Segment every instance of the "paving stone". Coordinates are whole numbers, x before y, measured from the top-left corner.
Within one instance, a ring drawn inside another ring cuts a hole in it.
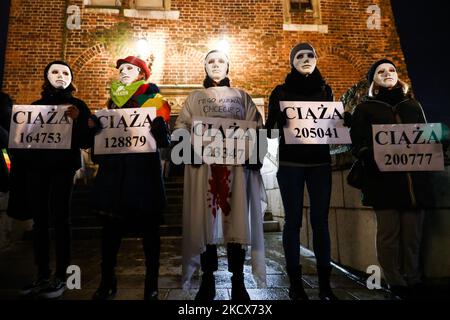
[[[251,273],[251,260],[246,260],[244,268],[246,286],[252,299],[259,300],[288,300],[289,281],[285,269],[285,264],[281,233],[266,233],[265,237],[266,245],[266,258],[267,288],[257,288]],[[6,251],[0,252],[0,299],[18,299],[19,289],[33,280],[35,272],[33,263],[32,244],[26,241],[19,243]],[[159,284],[159,298],[173,300],[193,300],[200,284],[199,272],[194,273],[189,291],[183,291],[181,287],[181,237],[162,238],[161,253],[161,262]],[[144,297],[145,262],[140,239],[124,239],[120,251],[116,272],[118,279],[118,293],[114,300],[140,300]],[[62,299],[75,300],[90,300],[101,280],[100,267],[100,242],[97,238],[89,240],[73,240],[73,258],[72,263],[80,266],[82,273],[82,290],[67,290]],[[331,283],[337,296],[343,300],[354,299],[385,299],[383,295],[378,292],[369,290],[355,283],[338,270],[334,268]],[[218,246],[219,268],[216,274],[217,300],[229,300],[231,291],[231,274],[227,269],[227,258],[225,246]],[[316,270],[314,255],[310,250],[301,248],[301,259],[304,275],[303,281],[308,294],[314,299],[318,299]]]
[[[351,289],[346,291],[353,296],[358,300],[390,300],[389,296],[386,292],[378,290],[359,289],[355,290]]]
[[[197,290],[192,289],[187,291],[181,290],[183,289],[174,289],[169,291],[169,293],[167,297],[167,300],[194,300]],[[228,300],[230,299],[230,295],[228,289],[217,289],[216,292],[216,296],[215,300]]]
[[[347,289],[345,288],[358,289],[364,289],[364,287],[353,281],[344,276],[338,276],[332,275],[330,279],[330,284],[332,288],[342,288]],[[304,275],[303,277],[304,281],[308,283],[312,288],[318,288],[318,279],[317,275]]]
[[[267,275],[267,287],[270,288],[284,288],[289,287],[289,280],[287,276],[285,275]]]
[[[289,300],[288,291],[285,289],[249,289],[247,290],[250,296],[251,300]]]

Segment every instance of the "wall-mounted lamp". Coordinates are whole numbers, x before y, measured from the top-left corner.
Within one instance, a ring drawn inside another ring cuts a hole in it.
[[[217,50],[219,50],[227,54],[229,54],[230,46],[229,42],[225,39],[222,39],[218,41],[217,46]]]
[[[136,43],[136,47],[137,57],[145,61],[148,60],[149,57],[151,52],[150,51],[150,45],[147,39],[143,38],[139,38]]]

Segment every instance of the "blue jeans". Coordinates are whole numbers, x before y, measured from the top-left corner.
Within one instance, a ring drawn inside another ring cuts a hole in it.
[[[286,262],[286,267],[288,271],[297,270],[300,263],[300,229],[302,225],[303,199],[305,181],[308,190],[310,203],[310,218],[313,234],[313,248],[317,263],[317,267],[326,267],[330,266],[330,238],[328,226],[328,217],[331,193],[331,165],[325,165],[310,167],[293,167],[280,165],[277,175],[278,182],[285,212],[285,223],[283,231],[283,244]]]

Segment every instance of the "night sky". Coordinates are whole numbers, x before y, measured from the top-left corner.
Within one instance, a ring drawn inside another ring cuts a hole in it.
[[[391,0],[399,34],[414,92],[416,97],[423,106],[429,122],[445,122],[450,125],[450,55],[448,50],[450,39],[450,1],[421,1]]]
[[[423,106],[429,121],[439,122],[444,121],[450,125],[450,55],[447,49],[450,38],[450,1],[434,0],[422,1],[400,0],[391,0],[392,5],[402,46],[404,52],[409,73],[416,96]],[[3,76],[4,55],[7,27],[7,16],[9,0],[0,0],[0,89]]]

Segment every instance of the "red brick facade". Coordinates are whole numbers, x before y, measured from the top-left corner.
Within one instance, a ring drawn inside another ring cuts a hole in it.
[[[78,89],[77,96],[86,101],[91,108],[102,108],[106,103],[108,82],[117,75],[114,65],[116,58],[135,53],[133,47],[136,40],[145,37],[150,43],[154,59],[151,81],[157,84],[170,86],[181,85],[195,86],[201,84],[204,77],[202,61],[205,53],[214,47],[214,43],[224,35],[230,43],[230,77],[234,86],[246,89],[253,95],[267,98],[274,86],[282,82],[290,68],[288,60],[290,49],[300,41],[309,41],[316,47],[319,57],[318,67],[329,82],[338,98],[352,85],[364,76],[369,66],[374,60],[385,57],[391,58],[398,64],[402,78],[408,81],[404,60],[394,22],[389,0],[319,0],[320,18],[312,12],[289,13],[284,6],[284,0],[172,0],[170,10],[179,12],[179,19],[172,20],[124,17],[124,9],[129,8],[130,0],[122,2],[122,6],[117,13],[107,13],[84,6],[82,0],[12,0],[4,77],[4,91],[10,94],[17,104],[29,103],[38,98],[43,79],[42,73],[46,64],[52,60],[62,58],[72,65],[75,76],[74,82]],[[68,5],[78,5],[81,10],[81,30],[69,30],[64,26],[67,18],[66,9]],[[305,31],[283,31],[283,23],[327,25],[328,33]],[[381,9],[381,30],[368,29],[366,21],[370,15],[365,11],[371,4],[377,4]]]

